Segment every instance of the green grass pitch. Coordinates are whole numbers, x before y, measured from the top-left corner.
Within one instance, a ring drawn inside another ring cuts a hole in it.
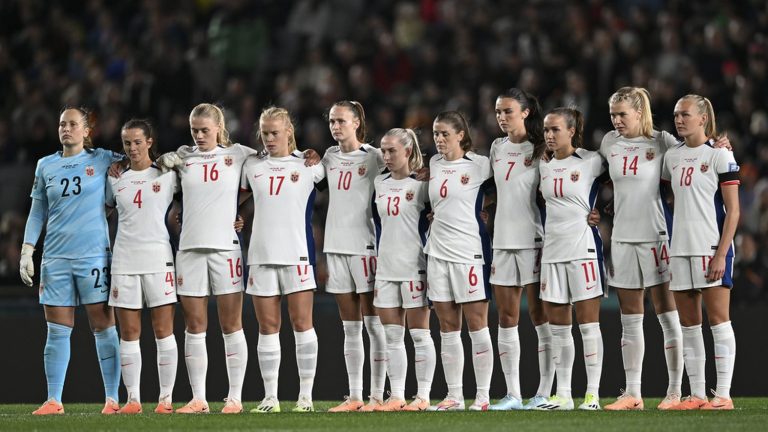
[[[225,430],[230,431],[281,431],[314,430],[334,432],[355,431],[371,432],[450,431],[480,432],[501,431],[509,432],[528,431],[546,432],[559,431],[660,431],[664,432],[743,431],[766,430],[768,423],[768,398],[734,398],[736,410],[728,412],[663,412],[653,409],[637,412],[520,412],[376,413],[329,414],[324,412],[300,414],[293,413],[224,415],[219,414],[197,415],[167,415],[145,414],[133,416],[103,416],[99,414],[101,404],[65,404],[66,415],[39,417],[29,414],[38,406],[30,405],[0,405],[0,430],[85,431],[155,431]],[[314,402],[317,411],[325,411],[337,402]],[[654,407],[660,400],[645,398],[646,407]],[[283,411],[290,411],[294,403],[281,401]],[[211,403],[211,412],[218,412],[224,403]],[[144,410],[150,414],[154,407],[153,403],[144,403]],[[245,403],[246,411],[256,406],[255,402]]]

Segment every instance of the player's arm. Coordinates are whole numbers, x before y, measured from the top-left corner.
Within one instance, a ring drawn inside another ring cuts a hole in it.
[[[717,250],[709,264],[707,276],[707,281],[715,281],[720,279],[724,276],[726,264],[726,256],[732,244],[738,224],[740,212],[738,193],[738,183],[725,184],[721,182],[721,190],[726,210],[726,213],[721,235]]]
[[[318,152],[311,148],[303,151],[303,155],[305,160],[305,166],[309,167],[317,165],[321,162],[321,158]]]
[[[26,224],[23,243],[21,248],[20,267],[20,275],[23,282],[28,286],[32,286],[33,282],[32,278],[35,273],[33,258],[35,247],[41,233],[43,227],[47,220],[48,212],[47,200],[43,199],[33,198],[29,215]]]

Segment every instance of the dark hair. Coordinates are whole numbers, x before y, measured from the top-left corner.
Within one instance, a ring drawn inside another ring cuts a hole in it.
[[[434,122],[441,122],[450,124],[456,132],[464,132],[464,136],[460,144],[461,149],[466,152],[470,151],[472,148],[472,141],[469,129],[468,123],[463,115],[457,111],[445,111],[438,114],[434,120]]]
[[[129,120],[122,126],[121,131],[131,129],[141,129],[147,140],[151,139],[154,140],[153,127],[149,121],[145,119],[138,119],[134,118]],[[151,160],[154,161],[158,158],[154,151],[154,141],[149,147],[149,155]]]
[[[528,110],[528,115],[524,120],[524,124],[528,139],[534,146],[533,157],[537,159],[544,153],[546,146],[543,130],[543,119],[541,106],[537,98],[529,93],[518,88],[510,88],[498,95],[498,98],[510,98],[516,100],[520,105],[522,111]]]
[[[355,118],[359,120],[360,124],[356,131],[356,137],[359,142],[364,143],[366,138],[366,134],[365,113],[361,102],[344,100],[343,101],[339,101],[333,104],[331,108],[338,106],[346,108],[350,110]]]
[[[575,132],[572,138],[571,143],[574,148],[579,148],[583,147],[583,140],[584,118],[582,113],[576,108],[559,107],[553,109],[546,114],[549,115],[557,115],[561,116],[565,119],[567,128],[573,128]]]
[[[59,115],[63,114],[66,110],[73,110],[77,111],[82,115],[83,127],[93,130],[93,124],[95,124],[95,115],[91,111],[86,108],[81,106],[77,107],[68,105],[65,105],[60,111]],[[93,143],[89,133],[84,136],[83,144],[84,148],[89,149],[93,149]]]

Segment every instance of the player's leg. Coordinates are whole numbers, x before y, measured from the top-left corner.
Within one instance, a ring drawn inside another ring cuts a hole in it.
[[[142,361],[140,344],[141,326],[141,309],[129,309],[121,307],[116,307],[115,311],[120,325],[120,347],[119,352],[123,382],[126,388],[128,397],[126,405],[120,410],[121,414],[128,414],[141,413],[140,378],[142,367]]]
[[[692,289],[688,290],[675,290],[674,295],[680,318],[683,338],[683,356],[686,374],[688,375],[691,392],[690,398],[686,398],[670,409],[677,410],[699,409],[707,403],[706,395],[705,374],[706,357],[702,329],[701,291]],[[676,280],[678,274],[673,272]]]
[[[735,335],[731,324],[729,312],[730,302],[730,287],[723,286],[709,288],[702,290],[703,299],[707,312],[714,343],[714,355],[717,380],[715,396],[703,409],[729,410],[733,408],[733,402],[730,395],[731,384],[734,368],[736,349]]]
[[[542,286],[542,298],[544,302],[544,310],[548,318],[552,336],[552,355],[557,378],[557,386],[555,396],[551,397],[546,404],[534,408],[541,410],[572,410],[574,406],[571,392],[572,372],[575,355],[575,347],[572,332],[572,306],[565,300],[549,301],[543,299],[554,298],[559,296],[549,296],[547,292],[554,290],[551,284],[545,290],[543,281]]]
[[[150,313],[155,338],[157,353],[156,359],[158,372],[159,390],[158,404],[154,413],[163,414],[173,413],[173,409],[171,404],[178,366],[178,348],[175,336],[173,332],[173,325],[176,305],[174,300],[174,303],[153,307]]]
[[[310,412],[314,411],[312,399],[312,393],[316,372],[318,352],[318,339],[313,324],[313,307],[314,293],[311,289],[287,294],[288,310],[294,333],[297,367],[299,375],[299,393],[296,406],[292,412]]]
[[[665,359],[668,371],[668,386],[666,396],[659,405],[658,409],[666,409],[680,402],[681,394],[682,378],[684,370],[682,350],[682,330],[678,313],[673,294],[670,290],[668,281],[649,288],[651,298],[657,318],[662,328]]]
[[[472,343],[472,352],[473,366],[477,389],[476,397],[474,403],[468,408],[471,410],[486,411],[490,405],[490,399],[489,394],[491,377],[493,370],[493,351],[492,342],[488,327],[488,300],[482,300],[465,303],[461,305],[467,325]]]
[[[376,411],[401,411],[406,404],[405,399],[405,386],[408,364],[404,341],[405,333],[405,312],[400,306],[390,307],[377,306],[377,311],[385,331],[387,346],[387,373],[389,377],[391,389],[390,397],[383,406],[377,407]],[[395,291],[399,298],[399,282],[390,282],[389,287],[391,291]],[[382,288],[380,286],[377,290],[377,305],[380,305],[378,298]]]
[[[524,409],[534,409],[547,402],[554,382],[555,370],[552,353],[553,347],[552,334],[540,295],[541,287],[539,282],[526,285],[525,290],[529,315],[531,321],[535,327],[537,338],[537,348],[539,371],[539,384],[535,395],[525,404]]]
[[[600,409],[599,398],[599,388],[603,362],[603,342],[599,320],[600,304],[602,293],[600,296],[576,302],[575,301],[576,317],[582,338],[584,358],[587,378],[587,383],[585,401],[579,407],[579,409],[590,410],[596,410]]]
[[[370,411],[383,404],[384,400],[384,390],[387,373],[387,340],[384,328],[373,304],[373,291],[368,292],[359,292],[360,304],[363,320],[370,344],[369,359],[371,371],[370,383],[371,383],[369,403],[360,410],[364,411]]]
[[[74,307],[68,306],[60,306],[44,305],[44,309],[47,326],[47,336],[44,351],[44,365],[48,391],[47,400],[42,406],[32,413],[38,415],[63,414],[62,396],[65,378],[71,353],[70,338],[74,324]]]
[[[645,348],[643,327],[644,307],[644,289],[640,288],[623,288],[613,287],[618,294],[621,317],[622,330],[621,345],[622,359],[625,372],[626,387],[624,392],[616,402],[606,405],[605,410],[632,410],[643,409],[643,403],[641,397],[641,388],[642,366]]]
[[[193,398],[186,406],[175,411],[179,413],[209,413],[206,396],[206,380],[208,365],[208,361],[206,341],[206,333],[208,325],[208,297],[189,296],[179,294],[186,327],[185,332],[184,357]],[[179,277],[179,282],[183,281]],[[183,284],[179,284],[180,289]]]
[[[435,301],[435,295],[431,292],[430,297],[433,301],[434,309],[440,323],[441,347],[441,360],[448,392],[444,400],[431,408],[437,411],[454,410],[464,410],[465,406],[464,399],[463,386],[464,352],[461,336],[462,317],[461,312],[461,306],[452,301]],[[432,276],[430,276],[430,291],[432,288]]]
[[[520,355],[520,342],[518,330],[520,303],[522,292],[522,288],[518,286],[512,286],[494,285],[494,293],[498,310],[499,322],[497,341],[500,361],[506,384],[506,396],[497,404],[489,408],[494,410],[522,409],[522,399],[520,389],[519,369]]]
[[[414,346],[414,369],[417,382],[417,394],[415,399],[403,409],[407,411],[423,411],[429,408],[430,404],[430,394],[436,366],[436,352],[430,329],[430,310],[426,305],[421,307],[411,308],[406,310],[407,323]]]
[[[264,385],[265,397],[260,405],[251,412],[264,413],[281,412],[278,400],[278,393],[279,371],[281,360],[280,330],[281,326],[281,295],[253,295],[252,298],[256,315],[259,325],[259,338],[257,346],[258,362]]]

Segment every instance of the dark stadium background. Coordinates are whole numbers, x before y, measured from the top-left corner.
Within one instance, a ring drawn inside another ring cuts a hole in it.
[[[368,140],[373,143],[390,127],[405,126],[419,130],[424,152],[433,153],[430,126],[436,112],[458,108],[470,118],[476,151],[486,153],[493,138],[499,135],[493,112],[496,94],[513,85],[538,95],[545,109],[572,104],[585,112],[587,144],[594,147],[610,126],[606,100],[616,88],[626,85],[644,86],[651,92],[655,126],[671,132],[673,103],[685,93],[699,93],[713,100],[719,129],[727,132],[741,167],[741,222],[737,236],[732,315],[738,343],[733,395],[763,395],[767,379],[760,371],[765,348],[768,209],[768,2],[756,0],[725,1],[645,0],[606,1],[376,0],[260,0],[143,0],[1,0],[0,5],[0,287],[0,326],[5,354],[0,357],[0,402],[40,402],[45,396],[42,354],[46,327],[35,289],[20,284],[18,264],[36,159],[60,149],[56,131],[59,109],[66,104],[87,106],[96,114],[95,145],[120,151],[119,127],[131,117],[149,118],[155,126],[161,152],[189,143],[188,113],[199,102],[216,102],[225,109],[232,140],[258,148],[254,125],[262,108],[274,104],[288,108],[296,122],[299,147],[322,151],[332,143],[323,117],[334,100],[360,100],[367,110]],[[315,316],[321,348],[314,398],[341,399],[347,389],[342,354],[342,329],[332,297],[318,292]],[[86,315],[78,314],[64,400],[98,401],[104,398]],[[601,390],[604,396],[617,395],[624,379],[619,349],[620,323],[614,294],[604,304],[601,322],[606,347]],[[652,312],[647,310],[644,394],[662,396],[667,382],[659,326]],[[209,334],[208,399],[215,400],[226,395],[223,344],[212,307]],[[245,330],[251,351],[243,399],[254,400],[263,396],[256,355],[257,326],[249,299],[244,309]],[[524,312],[521,322],[523,395],[531,396],[538,381],[534,331]],[[282,399],[294,399],[298,389],[291,335],[286,327],[280,385]],[[143,391],[146,401],[156,397],[155,350],[148,321],[142,338],[144,351]],[[327,195],[321,194],[315,210],[315,235],[321,248]],[[181,401],[191,397],[184,366],[181,360],[174,400]],[[574,395],[584,393],[583,365],[578,354],[574,370]],[[497,362],[491,395],[501,397],[505,385]],[[438,365],[432,394],[436,399],[445,393],[442,371]],[[466,360],[466,394],[474,394],[470,360]],[[183,347],[183,322],[178,311],[176,337]],[[603,238],[608,245],[610,217],[604,217]],[[708,356],[708,382],[714,381],[714,364]],[[489,325],[495,342],[496,316],[492,312]],[[317,271],[322,284],[325,271],[321,258]],[[416,393],[411,374],[407,396]]]

